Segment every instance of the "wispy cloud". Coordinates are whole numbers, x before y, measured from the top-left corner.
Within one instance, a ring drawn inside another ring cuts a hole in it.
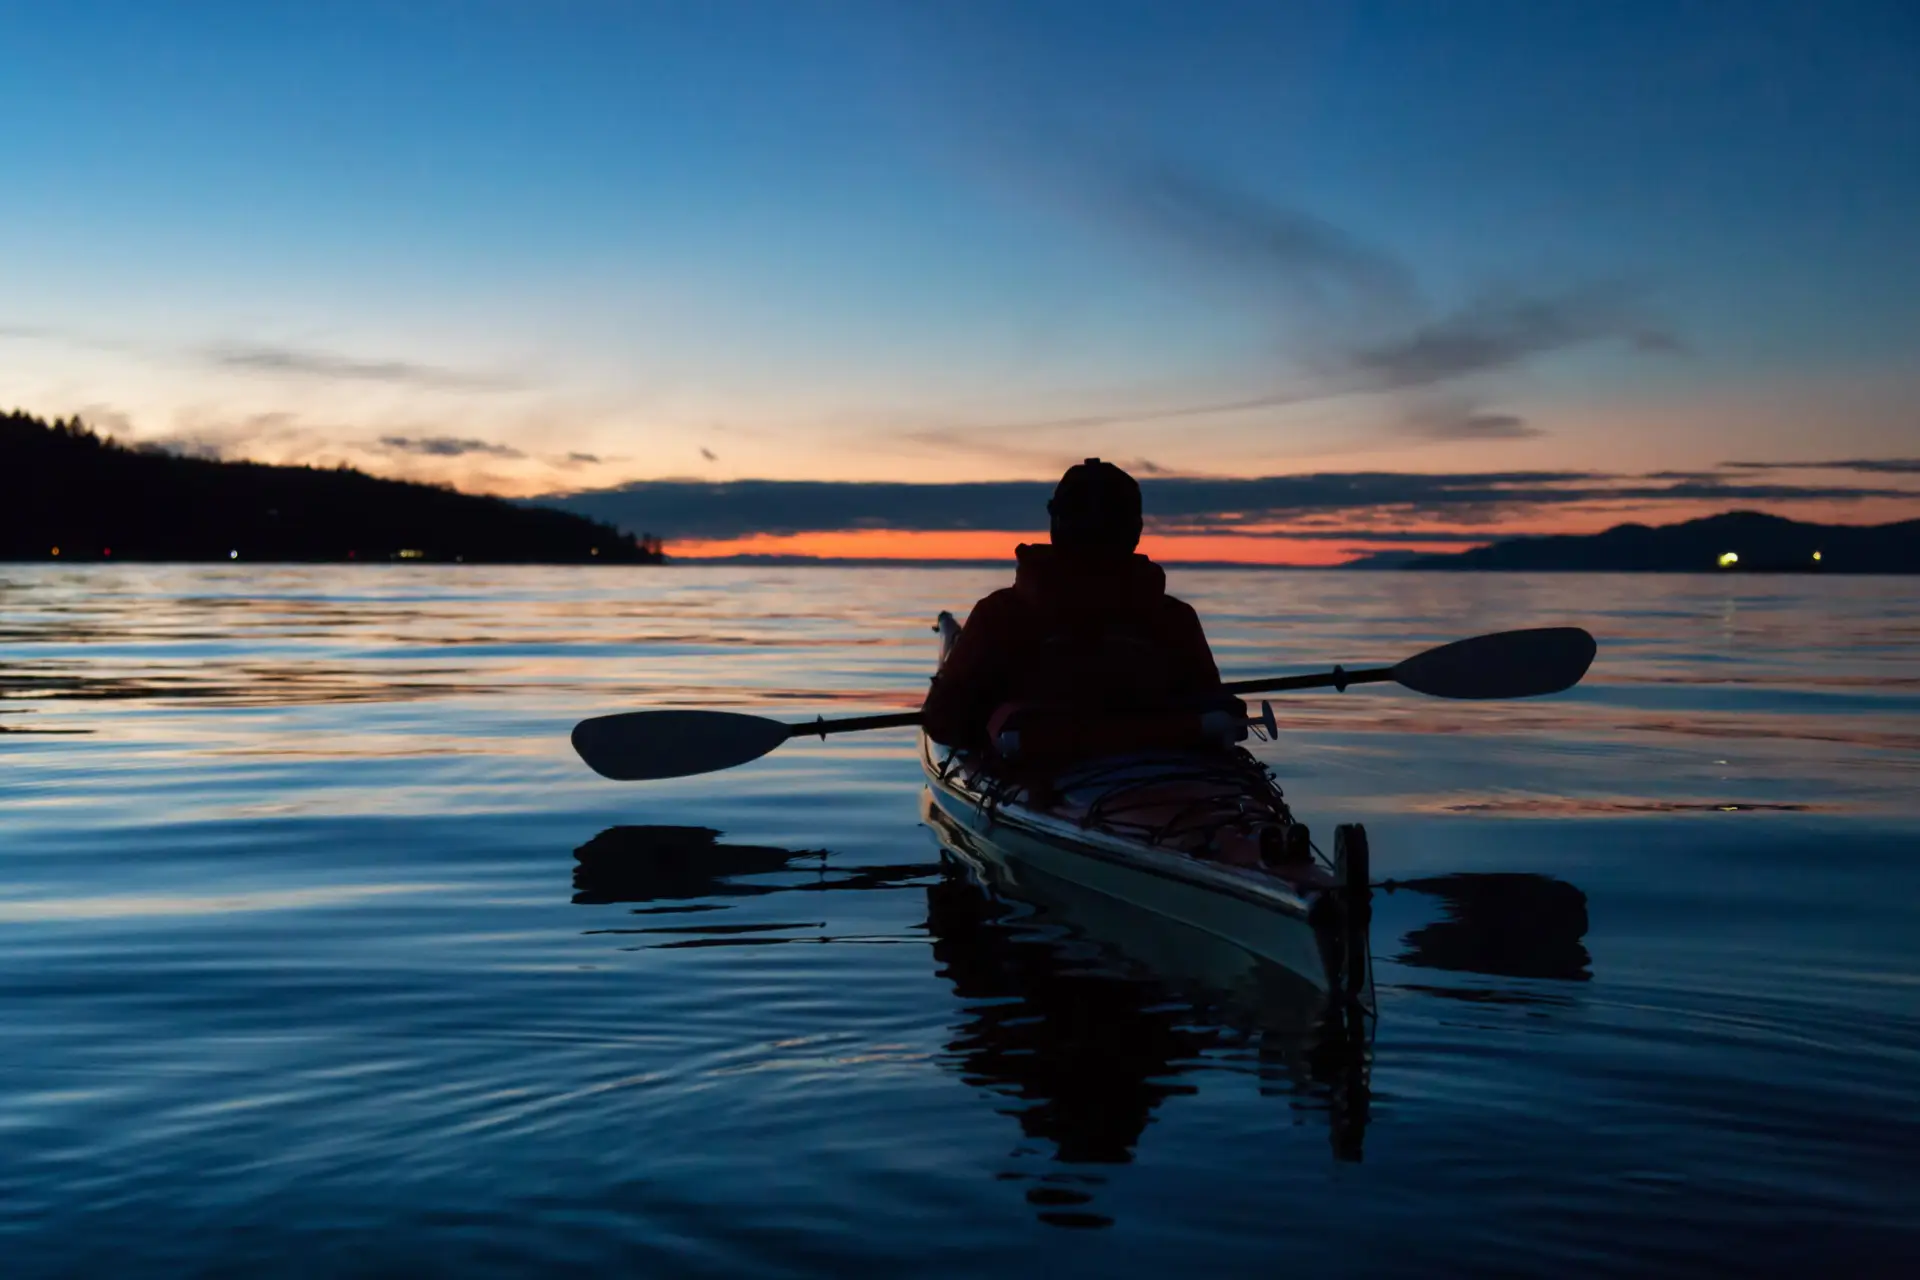
[[[333,442],[336,433],[304,422],[296,415],[282,410],[230,416],[192,416],[174,432],[142,442],[142,448],[192,457],[228,460],[267,457],[282,461],[294,460],[321,463],[340,460],[342,455]]]
[[[718,461],[718,456],[711,450],[705,447],[700,447],[699,452],[703,459],[710,463]]]
[[[1890,459],[1860,459],[1825,461],[1767,462],[1740,461],[1724,463],[1725,467],[1746,470],[1816,470],[1887,474],[1920,474],[1920,458],[1894,458]]]
[[[1293,353],[1292,368],[1249,371],[1249,378],[1269,381],[1265,390],[1145,404],[1138,402],[1022,420],[945,424],[902,433],[902,439],[944,451],[995,452],[1012,436],[1241,414],[1361,395],[1391,395],[1492,378],[1557,354],[1612,343],[1644,354],[1680,354],[1686,344],[1650,310],[1638,292],[1616,282],[1541,281],[1528,288],[1489,289],[1450,305],[1437,305],[1422,293],[1413,268],[1400,255],[1322,217],[1164,160],[1132,157],[1101,165],[1082,156],[1057,168],[1075,206],[1107,224],[1147,233],[1191,262],[1251,294],[1277,333],[1277,350]],[[1537,432],[1483,421],[1469,439],[1523,439]],[[1434,439],[1464,438],[1436,431]]]
[[[1678,351],[1678,340],[1652,324],[1619,289],[1587,287],[1547,295],[1482,297],[1453,312],[1416,326],[1403,333],[1355,349],[1346,358],[1349,367],[1381,390],[1425,387],[1512,368],[1539,357],[1591,343],[1621,339],[1644,351]]]
[[[1101,200],[1108,215],[1159,235],[1264,292],[1276,303],[1312,313],[1318,320],[1340,318],[1356,322],[1386,321],[1418,304],[1418,290],[1412,270],[1395,255],[1306,210],[1281,204],[1193,169],[1156,157],[1122,159],[1105,171]]]
[[[1528,439],[1542,436],[1546,433],[1516,414],[1486,411],[1464,401],[1444,400],[1419,406],[1408,418],[1403,428],[1407,434],[1428,440],[1460,442]]]
[[[380,436],[379,443],[382,450],[436,457],[452,457],[479,455],[510,459],[520,459],[526,456],[522,451],[512,447],[476,439],[443,436],[421,437],[391,436]]]
[[[513,385],[505,380],[486,375],[396,359],[365,359],[322,350],[258,344],[220,344],[206,350],[206,358],[218,368],[336,380],[386,383],[447,390],[503,390]]]

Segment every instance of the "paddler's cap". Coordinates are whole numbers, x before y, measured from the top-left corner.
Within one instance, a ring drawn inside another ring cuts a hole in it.
[[[1074,549],[1133,552],[1142,531],[1142,502],[1139,484],[1119,466],[1090,457],[1082,463],[1070,467],[1059,482],[1047,507],[1051,518],[1051,539],[1054,545]]]

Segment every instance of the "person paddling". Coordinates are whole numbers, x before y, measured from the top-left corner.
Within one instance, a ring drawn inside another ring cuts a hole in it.
[[[1092,457],[1066,470],[1049,502],[1050,545],[1018,545],[1015,583],[978,601],[948,653],[923,705],[923,725],[933,741],[949,747],[987,751],[1037,767],[1144,749],[1206,749],[1243,738],[1244,708],[1222,692],[1220,676],[1198,616],[1188,604],[1166,593],[1164,570],[1136,550],[1143,527],[1141,489],[1130,475],[1110,462]]]

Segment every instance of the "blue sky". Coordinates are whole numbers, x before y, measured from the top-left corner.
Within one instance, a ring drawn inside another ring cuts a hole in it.
[[[1920,440],[1920,7],[1897,3],[1036,4],[528,3],[52,4],[1,8],[0,398],[43,413],[84,412],[124,436],[270,460],[337,461],[519,494],[648,479],[1001,480],[1041,478],[1088,452],[1195,474],[1253,476],[1317,470],[1700,469],[1725,460],[1911,456]]]

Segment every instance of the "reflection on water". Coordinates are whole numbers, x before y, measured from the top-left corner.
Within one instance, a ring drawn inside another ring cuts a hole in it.
[[[1460,873],[1395,882],[1390,889],[1431,895],[1440,901],[1444,918],[1408,933],[1399,962],[1419,967],[1496,976],[1573,981],[1589,981],[1591,958],[1582,941],[1588,930],[1587,899],[1577,887],[1552,877],[1528,873]]]
[[[1067,883],[1028,875],[1018,888],[984,879],[978,861],[953,847],[966,834],[948,824],[935,828],[948,847],[937,864],[839,865],[827,853],[725,843],[714,828],[659,825],[610,827],[576,850],[575,904],[641,903],[635,914],[726,911],[731,900],[827,890],[887,890],[925,881],[925,922],[935,973],[950,987],[958,1015],[938,1060],[970,1085],[996,1095],[1029,1142],[1042,1144],[1050,1165],[1093,1166],[1131,1163],[1156,1110],[1170,1099],[1196,1095],[1207,1072],[1235,1063],[1258,1081],[1260,1095],[1327,1126],[1336,1159],[1360,1161],[1368,1112],[1369,1027],[1363,1015],[1333,1006],[1302,980],[1217,938]],[[590,929],[589,934],[676,938],[647,944],[663,948],[859,940],[819,934],[822,923],[776,921]],[[1041,1220],[1055,1226],[1106,1226],[1114,1220],[1096,1207],[1100,1175],[1083,1170],[998,1170],[1000,1181],[1032,1183],[1025,1196]],[[939,809],[925,804],[922,815],[938,821]]]
[[[617,826],[603,831],[575,851],[575,904],[598,904],[756,895],[774,892],[779,886],[739,882],[735,878],[784,871],[801,859],[824,858],[824,852],[795,852],[769,847],[718,844],[720,832],[711,828],[674,826]]]
[[[928,889],[928,924],[940,973],[970,1012],[948,1041],[948,1063],[968,1081],[1007,1098],[1026,1138],[1050,1145],[1053,1159],[1064,1164],[1123,1164],[1132,1160],[1154,1111],[1169,1099],[1198,1093],[1197,1070],[1222,1051],[1251,1058],[1266,1092],[1325,1119],[1337,1158],[1360,1160],[1367,1112],[1365,1022],[1321,1005],[1317,994],[1296,979],[1288,995],[1254,1004],[1245,991],[1216,990],[1157,974],[1108,940],[1074,932],[1042,904],[1021,903],[983,885],[968,865],[951,859],[946,876]],[[1041,1217],[1065,1226],[1089,1223],[1059,1218],[1055,1201],[1035,1200],[1050,1207]],[[1199,936],[1181,926],[1163,922],[1168,933]],[[1160,927],[1142,912],[1135,929]]]
[[[1569,694],[1516,706],[1444,703],[1381,687],[1274,699],[1283,734],[1259,750],[1316,829],[1364,820],[1373,845],[1378,1009],[1370,1039],[1234,947],[1060,884],[985,878],[919,825],[922,780],[907,732],[800,741],[730,774],[623,788],[581,767],[566,732],[582,716],[653,705],[725,706],[791,717],[915,705],[934,657],[930,620],[1004,583],[991,569],[0,566],[0,1273],[15,1275],[620,1274],[713,1276],[1263,1274],[1917,1274],[1920,1012],[1915,1012],[1920,599],[1893,581],[1172,571],[1230,678],[1387,663],[1439,641],[1512,626],[1577,624],[1601,640],[1593,674]]]
[[[1328,999],[1300,978],[1220,938],[1025,865],[1016,876],[976,847],[974,835],[955,823],[926,795],[921,816],[942,842],[946,875],[929,890],[929,927],[940,972],[963,1000],[982,1002],[948,1047],[968,1079],[1020,1102],[1014,1110],[1027,1137],[1052,1143],[1060,1163],[1123,1163],[1130,1160],[1155,1109],[1167,1099],[1197,1092],[1191,1072],[1214,1056],[1252,1057],[1263,1095],[1283,1097],[1298,1110],[1323,1115],[1337,1159],[1360,1160],[1368,1112],[1369,1020],[1358,1010]]]
[[[898,888],[925,879],[931,872],[925,863],[908,863],[828,867],[826,850],[792,851],[770,847],[719,843],[720,831],[704,827],[658,826],[619,826],[605,830],[575,851],[575,904],[636,903],[722,897],[748,897],[774,893]],[[740,879],[794,870],[811,870],[807,878],[777,884]],[[636,909],[635,915],[718,909],[715,903]]]

